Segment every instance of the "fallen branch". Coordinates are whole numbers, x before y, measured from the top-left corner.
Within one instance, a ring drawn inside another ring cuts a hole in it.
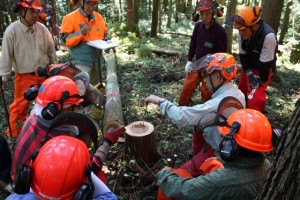
[[[181,52],[169,50],[159,49],[151,49],[151,52],[155,53],[159,55],[163,54],[173,56],[182,56],[183,53]]]

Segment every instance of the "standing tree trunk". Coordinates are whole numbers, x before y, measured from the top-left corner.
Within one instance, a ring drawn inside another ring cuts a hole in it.
[[[133,32],[134,17],[133,6],[133,1],[135,0],[127,0],[127,28],[128,32]]]
[[[263,3],[262,4],[261,8],[262,8],[261,18],[274,29],[275,33],[277,33],[280,21],[280,17],[282,12],[284,0],[275,0],[270,3],[270,1],[265,0],[261,2]]]
[[[169,0],[168,7],[168,17],[167,24],[167,28],[170,28],[171,27],[172,13],[172,0]]]
[[[277,148],[273,163],[266,177],[265,182],[263,186],[256,196],[256,200],[286,199],[290,200],[295,199],[299,199],[300,195],[300,187],[299,183],[300,177],[300,100],[299,98],[296,104],[296,108],[293,113],[291,118],[283,132],[283,137],[280,142]]]
[[[139,10],[140,0],[134,0],[134,23],[133,27],[134,31],[138,37],[139,35],[140,37],[139,24]]]
[[[290,56],[290,62],[294,64],[298,63],[300,60],[300,42],[299,44],[300,36],[300,26],[298,26],[298,29],[295,35],[295,41],[296,41],[292,47],[292,50]],[[298,24],[297,22],[296,24]]]
[[[122,20],[122,12],[123,14],[122,5],[122,0],[119,0],[119,21],[121,24]]]
[[[152,17],[151,32],[151,37],[156,37],[157,35],[158,19],[158,7],[160,0],[153,0],[153,4]]]
[[[237,0],[228,0],[228,3],[226,15],[226,19],[230,17],[235,13],[237,2]],[[227,51],[228,53],[232,53],[232,37],[233,29],[230,27],[225,27],[225,29],[227,33]]]
[[[178,17],[179,13],[179,0],[176,0],[176,2],[175,9],[176,7],[175,14],[175,23],[178,23],[179,19],[179,15]]]
[[[291,0],[287,3],[286,7],[286,11],[285,12],[283,21],[281,25],[281,30],[279,39],[279,43],[282,44],[286,33],[287,32],[290,19],[291,7],[293,3],[293,1]]]
[[[161,5],[161,1],[159,0],[158,9],[158,33],[162,33],[162,12]]]

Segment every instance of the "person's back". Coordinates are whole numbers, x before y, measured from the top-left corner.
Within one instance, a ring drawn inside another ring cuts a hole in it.
[[[263,183],[265,176],[270,166],[269,162],[266,158],[263,153],[272,151],[272,131],[271,126],[267,118],[261,113],[252,109],[242,109],[234,112],[230,115],[227,121],[227,125],[219,128],[220,133],[224,136],[219,146],[221,160],[224,164],[224,168],[220,168],[197,178],[182,178],[181,173],[171,172],[172,168],[166,167],[157,174],[158,178],[158,184],[164,195],[170,198],[179,199],[199,200],[203,199],[231,199],[235,200],[242,199],[253,199]]]

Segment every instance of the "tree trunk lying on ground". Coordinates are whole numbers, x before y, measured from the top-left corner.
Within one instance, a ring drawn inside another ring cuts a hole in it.
[[[104,126],[103,131],[104,133],[108,131],[108,129],[112,128],[116,128],[124,125],[123,117],[122,112],[121,95],[120,97],[119,87],[116,70],[115,56],[113,52],[111,50],[110,53],[108,57],[107,74],[106,83],[106,101],[104,119]]]
[[[283,137],[280,142],[277,148],[271,168],[266,177],[265,183],[257,195],[255,199],[257,200],[286,199],[299,199],[300,195],[300,100],[299,98],[296,104],[296,108],[293,113],[290,120],[287,125],[283,131]]]
[[[159,49],[151,49],[151,53],[152,52],[159,55],[163,54],[171,56],[181,56],[184,54],[181,52],[169,50]]]

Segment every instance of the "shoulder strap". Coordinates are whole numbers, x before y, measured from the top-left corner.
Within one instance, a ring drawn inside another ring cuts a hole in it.
[[[217,113],[217,115],[215,119],[214,124],[219,125],[225,125],[223,124],[227,122],[226,121],[227,117],[223,115],[224,111],[229,108],[236,108],[237,110],[241,109],[245,108],[244,107],[240,101],[234,97],[230,96],[227,96],[222,99],[218,106]]]

